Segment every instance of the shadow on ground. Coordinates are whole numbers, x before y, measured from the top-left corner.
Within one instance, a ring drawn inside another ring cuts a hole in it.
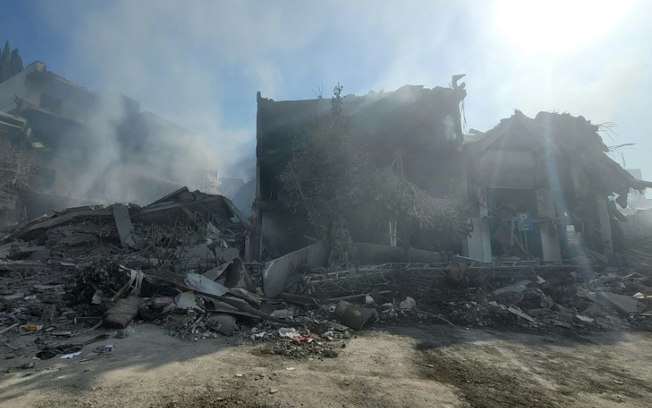
[[[88,346],[82,355],[72,360],[32,360],[33,353],[0,362],[2,370],[33,361],[33,368],[23,370],[14,368],[3,374],[0,386],[0,406],[29,406],[22,399],[27,393],[39,396],[31,405],[42,407],[98,405],[92,393],[106,386],[101,398],[107,398],[106,394],[137,391],[134,401],[157,401],[133,407],[222,406],[295,406],[291,403],[265,403],[274,393],[276,373],[285,374],[286,365],[296,365],[303,374],[288,383],[288,393],[308,390],[314,386],[336,388],[319,392],[338,394],[345,390],[350,396],[334,396],[334,401],[344,400],[354,406],[410,406],[389,399],[377,382],[385,376],[409,393],[414,384],[400,382],[409,376],[426,390],[429,381],[450,388],[460,401],[474,407],[537,406],[552,407],[575,406],[605,406],[615,403],[649,400],[652,396],[651,373],[645,361],[652,361],[652,337],[647,333],[618,332],[578,333],[574,332],[524,333],[485,329],[468,329],[441,325],[375,326],[357,333],[339,358],[328,361],[297,361],[253,352],[252,341],[238,336],[194,341],[175,338],[165,334],[162,328],[149,324],[136,324],[132,335],[123,339],[111,339]],[[116,350],[88,361],[82,360],[96,355],[91,350],[101,344],[113,344]],[[25,336],[18,341],[26,343],[34,342],[34,336]],[[202,402],[207,395],[219,397],[210,403]],[[100,330],[86,334],[87,339],[95,336]],[[395,365],[405,371],[390,372]],[[582,397],[589,404],[576,404]],[[130,395],[115,395],[121,401]],[[218,387],[207,393],[207,387]],[[413,406],[429,406],[424,402]]]

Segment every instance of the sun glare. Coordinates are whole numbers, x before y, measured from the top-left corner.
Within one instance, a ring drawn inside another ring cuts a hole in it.
[[[522,53],[546,53],[550,55],[562,54],[566,52],[595,42],[621,20],[630,8],[632,1],[598,0],[548,0],[544,1],[536,0],[501,0],[496,5],[496,19],[497,31],[511,43]]]

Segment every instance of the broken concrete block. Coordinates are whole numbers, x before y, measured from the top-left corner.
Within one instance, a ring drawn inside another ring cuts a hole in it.
[[[296,328],[290,327],[291,328],[282,327],[278,329],[279,338],[280,337],[282,337],[292,339],[299,334]]]
[[[213,314],[206,319],[206,326],[213,330],[217,332],[228,336],[232,335],[235,329],[236,325],[236,321],[235,317],[227,314]]]
[[[289,319],[293,316],[292,315],[291,311],[287,309],[283,309],[279,310],[274,310],[271,314],[271,316],[276,318],[283,319]]]
[[[572,326],[570,323],[559,320],[553,320],[552,323],[556,326],[567,328],[572,328]]]
[[[583,311],[582,310],[582,315],[591,317],[595,318],[599,317],[603,317],[605,316],[605,312],[600,306],[596,304],[593,304],[587,308]]]
[[[578,314],[576,314],[575,317],[580,323],[589,324],[593,324],[595,320],[595,319],[585,316]]]
[[[131,296],[129,297],[118,300],[104,315],[104,326],[111,328],[125,328],[137,315],[142,300],[139,297]]]
[[[416,306],[416,301],[411,297],[409,296],[399,303],[399,308],[400,310],[409,311],[415,308]]]
[[[535,323],[535,320],[530,316],[523,312],[519,309],[514,307],[509,307],[507,310],[512,313],[519,317],[520,317],[532,323]]]
[[[176,296],[174,300],[177,308],[184,310],[189,309],[202,309],[198,305],[196,301],[196,297],[193,291],[186,291]]]
[[[120,238],[122,248],[135,248],[136,246],[135,229],[132,223],[127,206],[120,204],[113,204],[113,215]]]
[[[201,243],[190,247],[182,247],[178,249],[176,256],[183,265],[188,268],[196,268],[207,263],[215,258],[215,256],[206,243]]]
[[[638,300],[632,297],[628,296],[618,295],[613,293],[607,292],[597,292],[597,298],[599,303],[606,304],[625,314],[630,314],[638,312]]]
[[[377,315],[377,311],[374,309],[361,307],[361,306],[344,301],[340,301],[336,307],[335,313],[344,325],[356,330],[361,330],[368,321],[375,315]]]
[[[526,290],[528,285],[532,282],[529,280],[522,280],[516,283],[494,290],[493,293],[495,296],[500,295],[506,293],[520,293]]]

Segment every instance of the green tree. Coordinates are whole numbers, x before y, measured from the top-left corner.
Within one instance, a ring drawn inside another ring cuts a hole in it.
[[[364,162],[359,151],[354,144],[347,119],[343,114],[341,93],[343,88],[338,84],[334,90],[334,95],[331,100],[331,111],[329,116],[313,123],[297,141],[298,149],[281,176],[281,182],[290,196],[288,202],[295,210],[305,213],[320,238],[330,246],[330,264],[348,264],[348,247],[351,240],[346,220],[346,215],[350,207],[358,204],[363,198],[363,192],[359,187],[363,172],[361,164]]]
[[[303,131],[297,142],[297,149],[280,178],[288,197],[287,202],[294,210],[305,214],[318,235],[330,249],[329,261],[331,265],[348,264],[348,254],[351,241],[350,229],[351,221],[362,214],[373,223],[385,225],[391,220],[397,220],[406,231],[419,231],[432,237],[431,242],[436,245],[461,239],[471,231],[464,202],[434,198],[402,176],[401,166],[376,167],[358,143],[343,109],[342,86],[338,84],[331,99],[331,112],[326,118],[316,120],[313,124]]]
[[[0,55],[0,81],[3,81],[11,77],[11,49],[10,45],[8,41],[6,41],[3,49]]]
[[[6,80],[19,73],[23,70],[23,62],[20,56],[18,49],[11,49],[10,43],[7,40],[0,54],[0,82]]]
[[[374,190],[375,206],[378,216],[384,219],[390,219],[399,220],[404,230],[410,231],[421,236],[426,236],[429,244],[429,249],[445,249],[452,243],[457,242],[467,237],[473,228],[468,216],[469,210],[468,203],[462,200],[446,198],[435,198],[405,178],[401,170],[393,166],[375,170],[374,183],[367,185]]]
[[[14,49],[11,53],[10,62],[10,71],[12,76],[17,74],[23,71],[23,62],[18,49]]]

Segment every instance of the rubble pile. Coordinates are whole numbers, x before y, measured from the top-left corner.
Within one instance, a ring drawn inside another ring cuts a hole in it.
[[[329,313],[264,298],[261,288],[261,266],[254,263],[245,264],[241,259],[252,224],[225,197],[193,192],[183,188],[145,207],[119,204],[72,208],[33,220],[8,232],[0,241],[0,323],[3,333],[37,334],[38,357],[42,359],[79,352],[85,345],[59,340],[99,327],[124,330],[134,321],[149,321],[162,326],[172,335],[192,340],[235,335],[243,340],[270,343],[263,349],[270,353],[296,358],[307,356],[336,357],[345,339],[350,338],[349,328],[335,323]]]
[[[641,233],[635,234],[631,234],[629,238],[628,249],[625,255],[625,263],[630,271],[638,273],[644,276],[650,276],[650,272],[652,269],[652,230],[646,234]],[[648,285],[652,287],[652,282]]]
[[[281,327],[277,329],[268,325],[252,328],[250,338],[256,342],[263,340],[257,349],[258,353],[265,354],[280,355],[291,359],[314,358],[336,358],[352,336],[349,328],[326,318],[322,320],[307,317],[302,320],[314,330],[304,330],[291,327]]]
[[[127,336],[133,321],[148,321],[163,326],[169,334],[193,341],[231,335],[235,341],[254,342],[259,353],[280,355],[290,358],[336,358],[356,330],[361,330],[373,323],[422,322],[544,330],[557,328],[578,330],[628,328],[652,330],[652,290],[650,241],[643,241],[626,256],[625,266],[597,268],[586,263],[542,264],[532,261],[481,263],[457,256],[447,263],[387,263],[339,268],[285,262],[289,280],[279,296],[264,296],[265,278],[280,283],[281,262],[276,259],[265,264],[242,262],[252,225],[225,197],[194,192],[183,188],[145,207],[121,204],[72,208],[36,219],[7,232],[0,240],[0,335],[36,335],[37,357],[74,356],[92,343],[105,339],[105,333],[83,343],[65,340],[102,326]]]
[[[602,268],[592,270],[594,278],[584,279],[586,264],[540,265],[527,261],[508,264],[465,265],[461,264],[434,265],[418,264],[387,264],[335,270],[320,268],[308,269],[293,288],[295,292],[314,297],[318,304],[332,304],[342,299],[354,301],[369,314],[369,320],[390,321],[400,319],[424,321],[437,321],[468,326],[487,326],[513,328],[546,329],[559,327],[569,329],[612,329],[626,327],[652,329],[652,291],[649,268],[632,273],[630,269]]]

